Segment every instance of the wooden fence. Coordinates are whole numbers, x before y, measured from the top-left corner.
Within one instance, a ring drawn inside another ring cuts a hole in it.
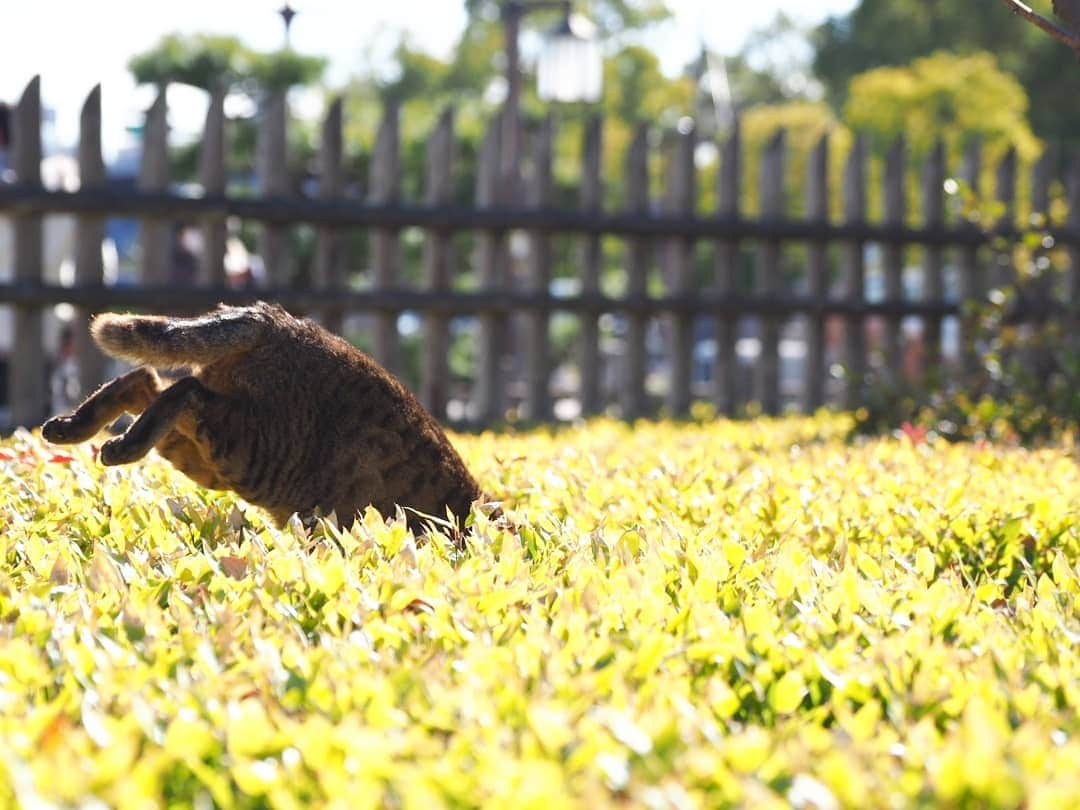
[[[996,194],[1007,214],[990,230],[947,216],[943,186],[948,174],[944,149],[939,144],[921,168],[922,213],[917,225],[906,209],[907,150],[901,140],[885,156],[881,221],[868,220],[868,143],[858,136],[844,166],[841,222],[830,218],[829,147],[824,137],[808,157],[802,218],[789,217],[785,200],[786,134],[777,132],[761,155],[756,216],[743,214],[744,150],[737,130],[720,143],[714,211],[699,211],[698,136],[687,126],[664,137],[664,189],[649,188],[655,144],[647,126],[638,127],[620,168],[624,207],[617,211],[603,210],[600,119],[586,125],[578,208],[556,208],[552,172],[555,119],[548,117],[530,132],[526,173],[501,150],[501,120],[492,120],[479,152],[474,205],[454,204],[455,136],[452,110],[441,115],[428,141],[422,201],[403,199],[399,111],[387,109],[373,146],[366,196],[350,192],[345,183],[342,104],[332,104],[322,126],[316,195],[289,196],[285,95],[270,95],[262,109],[258,147],[258,195],[227,196],[224,97],[211,97],[199,159],[200,197],[170,191],[165,94],[147,111],[137,190],[116,190],[107,185],[101,147],[101,89],[92,90],[82,110],[78,158],[82,186],[72,193],[42,187],[40,84],[33,79],[14,110],[13,182],[0,183],[0,214],[14,221],[14,278],[0,284],[0,303],[14,309],[14,348],[8,362],[12,425],[34,425],[48,413],[41,313],[61,301],[76,307],[75,353],[83,390],[92,389],[105,375],[105,361],[86,337],[85,321],[97,310],[133,307],[156,311],[194,311],[261,298],[318,316],[335,330],[349,313],[370,313],[373,355],[392,370],[401,369],[399,314],[413,311],[423,320],[418,392],[427,407],[444,419],[454,385],[447,357],[452,317],[475,318],[475,367],[465,395],[474,425],[502,420],[510,404],[532,421],[552,418],[551,316],[560,311],[578,317],[575,398],[585,416],[613,407],[626,418],[651,414],[661,402],[671,414],[686,414],[695,398],[711,399],[720,412],[735,413],[754,400],[769,414],[791,405],[811,410],[830,400],[848,407],[859,405],[868,369],[893,380],[904,376],[904,318],[917,317],[922,325],[923,371],[942,363],[942,323],[954,317],[965,330],[964,303],[1012,280],[1010,267],[993,259],[995,234],[1015,239],[1016,155],[1010,151],[998,166]],[[241,291],[227,287],[223,260],[228,216],[261,223],[258,250],[269,273],[265,288]],[[106,217],[138,217],[142,267],[138,286],[105,286],[101,247]],[[1071,259],[1055,294],[1058,302],[1080,300],[1080,164],[1074,161],[1064,184],[1069,218],[1049,230]],[[49,214],[73,215],[77,223],[74,284],[45,283],[42,274],[42,217]],[[204,247],[196,285],[169,284],[170,222],[200,223]],[[303,290],[288,287],[288,230],[299,223],[316,228],[317,246],[310,282]],[[348,285],[354,270],[342,240],[348,229],[366,229],[370,242],[370,287],[359,291]],[[423,285],[402,284],[402,230],[423,229]],[[555,239],[575,240],[576,293],[553,293]],[[802,366],[797,393],[781,392],[781,344],[795,323]],[[456,290],[453,241],[458,234],[471,234],[477,290]],[[605,293],[602,283],[605,236],[622,240],[621,295]],[[1048,211],[1053,179],[1049,155],[1033,168],[1031,209]],[[867,297],[867,245],[880,245],[884,296]],[[922,294],[914,301],[902,283],[910,248],[919,248]],[[616,357],[602,350],[604,314],[617,316],[621,348]],[[712,348],[706,389],[695,382],[694,361],[706,335]],[[971,146],[957,176],[978,185],[980,150]],[[513,234],[523,234],[529,250],[515,261],[508,246]],[[783,257],[801,245],[795,276]],[[947,294],[947,266],[958,274],[955,294]],[[712,269],[706,282],[699,277],[703,250]],[[757,352],[738,351],[747,334],[756,342]],[[612,362],[620,365],[616,385],[606,383]],[[662,291],[648,281],[658,267]],[[878,325],[870,346],[867,324]]]

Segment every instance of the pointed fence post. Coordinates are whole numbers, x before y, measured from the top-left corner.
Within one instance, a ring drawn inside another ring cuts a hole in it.
[[[550,364],[549,315],[547,309],[534,309],[526,313],[524,323],[524,357],[526,386],[524,407],[527,420],[540,421],[549,418],[551,409],[549,393]],[[535,210],[545,210],[553,205],[552,155],[554,135],[554,123],[550,112],[543,120],[534,136],[533,153],[533,172],[529,189],[529,204]],[[538,230],[529,234],[529,260],[526,287],[528,292],[547,294],[550,286],[552,271],[552,248],[548,232]]]
[[[377,136],[372,155],[370,174],[370,201],[373,205],[396,206],[401,200],[400,109],[395,102],[387,106]],[[394,290],[399,281],[401,260],[399,233],[395,229],[379,228],[372,231],[373,292]],[[398,312],[380,311],[375,314],[374,357],[394,374],[400,373],[399,340],[397,328]]]
[[[827,371],[825,359],[825,315],[819,310],[807,318],[806,355],[803,407],[805,411],[812,412],[825,403],[825,387]],[[807,221],[822,226],[828,225],[829,214],[828,159],[829,139],[827,134],[822,136],[808,158],[805,192],[805,209]],[[810,298],[817,302],[824,302],[829,296],[827,243],[816,239],[807,245],[807,292]]]
[[[9,362],[9,393],[12,425],[30,427],[38,425],[47,414],[46,361],[44,349],[41,311],[40,307],[19,305],[14,308],[14,343]],[[42,158],[40,77],[34,76],[26,86],[14,111],[12,166],[19,184],[28,189],[41,188],[41,162]],[[43,256],[42,249],[42,218],[40,214],[25,214],[14,217],[14,282],[28,287],[40,286],[42,282]]]
[[[775,415],[780,412],[779,358],[780,318],[773,315],[764,315],[758,318],[760,325],[760,348],[754,375],[754,396],[765,414]],[[778,221],[784,216],[784,160],[786,148],[786,132],[780,129],[768,143],[763,153],[759,177],[761,216],[764,221]],[[764,302],[780,293],[780,268],[781,246],[777,240],[765,239],[757,244],[755,259],[755,294]]]
[[[226,191],[226,152],[224,104],[225,92],[223,88],[216,88],[211,94],[205,122],[204,133],[199,159],[199,174],[204,196],[209,197],[222,197]],[[226,222],[220,217],[206,218],[201,225],[203,248],[200,258],[198,281],[201,285],[224,289],[226,282],[224,260],[226,249]]]
[[[580,321],[580,399],[582,414],[589,417],[602,409],[600,349],[599,344],[599,311],[581,312]],[[602,160],[602,119],[598,116],[591,116],[585,125],[580,209],[585,215],[601,212],[602,194],[601,164]],[[598,234],[587,234],[580,237],[582,294],[587,296],[599,293],[602,261],[601,239]]]
[[[501,343],[505,329],[504,318],[495,313],[486,312],[478,315],[477,362],[473,407],[470,419],[478,424],[489,424],[503,417],[505,400],[501,369]],[[498,206],[500,197],[501,118],[496,116],[488,125],[478,158],[476,205],[477,209],[488,209]],[[505,248],[505,235],[496,231],[482,231],[476,237],[476,258],[480,290],[497,293],[503,291],[506,282],[505,263],[502,256]]]
[[[906,173],[906,143],[901,135],[896,140],[886,155],[884,185],[884,224],[899,227],[904,226],[906,215],[905,177]],[[904,379],[902,320],[900,314],[891,314],[885,318],[884,341],[884,376],[895,384]],[[904,300],[903,275],[905,252],[904,246],[897,242],[887,242],[883,249],[884,289],[886,303],[900,305]]]
[[[692,396],[691,388],[694,341],[694,315],[684,312],[674,312],[668,315],[670,377],[666,403],[671,416],[680,417],[689,413]],[[675,132],[670,158],[666,210],[669,215],[679,217],[693,217],[696,200],[696,176],[694,160],[696,137],[694,130]],[[681,297],[693,291],[692,261],[694,242],[686,237],[672,237],[666,246],[665,265],[665,278],[669,294]]]
[[[81,110],[78,152],[80,190],[93,190],[103,188],[106,179],[101,140],[101,84],[92,89]],[[83,214],[76,218],[75,283],[80,286],[104,284],[102,247],[105,231],[105,221],[101,215]],[[104,382],[106,363],[104,355],[93,342],[89,332],[89,323],[92,312],[88,307],[79,306],[72,324],[73,332],[72,337],[81,393],[86,396]]]
[[[324,119],[321,131],[319,157],[319,177],[318,198],[323,201],[331,201],[341,198],[344,188],[343,151],[343,100],[338,96],[331,104]],[[318,228],[313,280],[317,289],[340,291],[345,288],[345,267],[342,235],[339,228],[323,225]],[[340,307],[328,307],[321,312],[323,327],[336,334],[341,334],[344,313]]]
[[[864,303],[865,272],[864,241],[856,239],[847,241],[843,247],[842,282],[842,294],[853,310],[847,315],[845,333],[845,363],[847,367],[845,402],[847,408],[852,409],[860,405],[866,366],[865,319],[860,310]],[[866,140],[864,134],[859,133],[846,163],[844,175],[844,207],[846,224],[862,225],[866,218]]]
[[[162,193],[167,191],[169,181],[167,111],[167,89],[163,86],[146,114],[142,138],[142,153],[137,184],[140,191]],[[139,240],[142,257],[142,267],[141,280],[143,284],[166,285],[170,279],[171,237],[171,223],[161,219],[143,219],[140,224],[140,235]]]
[[[647,369],[646,343],[647,315],[639,309],[626,312],[627,330],[622,405],[623,417],[632,420],[644,416],[648,410],[645,384]],[[626,182],[625,205],[626,214],[647,215],[649,211],[649,177],[648,166],[649,150],[647,125],[639,124],[626,154],[624,167]],[[651,243],[646,237],[635,236],[628,239],[626,245],[626,269],[628,280],[628,297],[643,300],[647,295],[647,281],[651,252]]]
[[[959,285],[958,296],[961,307],[965,310],[960,317],[960,337],[961,369],[969,375],[978,369],[978,356],[974,340],[974,331],[976,324],[976,318],[969,309],[981,303],[984,296],[984,282],[979,278],[978,255],[978,245],[972,244],[961,247],[959,258]],[[965,151],[960,176],[975,194],[979,194],[982,157],[981,142],[977,139],[971,139]],[[974,231],[975,225],[968,225]]]
[[[287,122],[288,114],[285,90],[275,90],[268,93],[264,99],[258,133],[257,168],[261,195],[265,198],[280,198],[288,195],[289,187],[287,156]],[[292,271],[289,260],[287,243],[288,231],[287,226],[276,224],[264,224],[260,232],[259,249],[265,270],[266,280],[270,286],[279,288],[288,286],[292,280]]]
[[[942,228],[945,223],[944,194],[945,168],[945,144],[939,140],[934,146],[923,167],[922,180],[922,206],[924,227],[930,229]],[[943,303],[945,299],[943,249],[937,245],[924,245],[923,250],[923,300],[931,304]],[[942,341],[942,319],[938,316],[927,316],[923,322],[923,339],[925,354],[923,366],[924,378],[928,375],[935,376],[940,374],[943,354]]]
[[[738,361],[736,353],[737,327],[738,319],[730,315],[724,314],[714,317],[715,351],[712,368],[713,398],[718,413],[732,416],[738,407]],[[722,147],[720,168],[717,174],[717,215],[722,218],[736,220],[740,217],[742,160],[740,126],[738,120]],[[714,289],[717,295],[725,298],[738,292],[739,241],[732,239],[721,239],[716,241],[715,254]]]
[[[429,411],[438,419],[444,418],[449,397],[450,383],[449,353],[450,345],[449,315],[441,312],[427,312],[423,321],[424,347],[421,383],[421,399]],[[442,113],[427,146],[427,162],[425,200],[428,205],[435,207],[449,206],[453,203],[454,129],[454,108],[447,108]],[[426,234],[424,261],[427,287],[433,293],[446,294],[450,292],[453,272],[451,234],[443,230],[431,229]]]

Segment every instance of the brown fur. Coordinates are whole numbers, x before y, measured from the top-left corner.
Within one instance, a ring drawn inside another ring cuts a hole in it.
[[[139,415],[125,433],[104,443],[99,457],[106,466],[134,462],[154,447],[189,478],[208,488],[234,490],[252,504],[265,508],[280,525],[294,513],[335,512],[344,524],[369,504],[389,518],[398,506],[406,508],[413,529],[423,522],[412,510],[444,519],[447,509],[462,519],[482,492],[441,429],[410,392],[370,357],[310,321],[295,319],[278,306],[260,303],[250,307],[224,307],[201,317],[188,319],[108,314],[97,317],[90,328],[94,338],[107,354],[145,364],[97,389],[72,415],[48,420],[41,432],[52,443],[77,443],[90,438],[125,411]],[[151,367],[191,369],[189,375],[166,387]]]

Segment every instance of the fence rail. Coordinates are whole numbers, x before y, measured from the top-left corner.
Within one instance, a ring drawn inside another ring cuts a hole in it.
[[[255,197],[227,194],[227,123],[221,94],[211,96],[198,167],[200,196],[170,190],[166,96],[163,92],[146,113],[142,161],[134,189],[109,186],[101,153],[101,89],[91,91],[82,112],[78,157],[81,179],[78,191],[50,190],[42,184],[40,81],[33,79],[15,108],[13,182],[0,182],[0,217],[12,220],[14,237],[10,280],[0,281],[0,305],[13,309],[14,348],[7,362],[12,424],[35,425],[47,412],[42,312],[58,303],[73,305],[75,353],[83,391],[100,382],[106,365],[84,329],[93,312],[120,307],[180,312],[265,299],[320,317],[329,328],[341,331],[349,314],[367,313],[372,353],[393,372],[406,373],[400,314],[413,312],[420,321],[420,362],[410,373],[424,403],[445,419],[451,399],[468,400],[467,419],[480,425],[502,419],[511,403],[528,419],[545,420],[554,415],[556,366],[576,370],[576,381],[562,381],[586,416],[615,406],[625,418],[649,414],[661,405],[680,415],[702,396],[730,414],[754,400],[769,414],[791,405],[810,410],[828,401],[857,407],[868,371],[896,381],[947,363],[971,367],[971,353],[946,358],[946,324],[951,318],[963,335],[972,330],[967,304],[1016,281],[999,240],[1016,241],[1029,229],[1017,221],[1017,158],[1010,150],[996,168],[995,196],[1005,214],[979,228],[950,212],[943,186],[949,174],[942,144],[915,166],[902,138],[880,157],[881,218],[871,221],[869,143],[859,135],[842,166],[841,216],[834,219],[828,135],[807,154],[802,203],[791,201],[787,134],[779,131],[761,148],[755,177],[746,169],[750,151],[737,128],[717,144],[711,210],[701,209],[706,173],[697,166],[701,137],[685,126],[657,141],[646,126],[636,128],[620,166],[619,210],[604,209],[603,121],[595,116],[584,125],[577,205],[557,206],[553,170],[557,125],[551,114],[515,136],[504,113],[491,121],[477,151],[473,203],[462,205],[454,187],[460,160],[452,109],[439,116],[428,140],[419,199],[407,199],[399,109],[388,108],[374,136],[364,194],[345,173],[344,104],[331,103],[320,132],[315,193],[300,195],[288,169],[286,96],[269,94],[260,111]],[[1032,167],[1029,209],[1048,216],[1045,232],[1068,257],[1036,297],[1021,297],[1009,314],[1014,321],[1074,318],[1068,303],[1080,300],[1080,160],[1057,179],[1049,153]],[[232,217],[259,224],[258,252],[267,266],[267,286],[239,291],[225,284],[226,221]],[[138,285],[105,285],[101,249],[106,220],[118,216],[140,221]],[[60,213],[76,219],[73,284],[45,280],[42,266],[42,221]],[[204,243],[194,284],[170,282],[170,222],[198,226]],[[469,378],[452,376],[448,346],[461,317],[472,320],[475,356]],[[303,286],[295,285],[288,235],[297,224],[313,227],[316,248]],[[571,356],[556,357],[551,320],[563,312],[577,320]],[[982,151],[973,141],[956,174],[975,189],[981,176]],[[369,259],[363,266],[348,252],[344,237],[358,230],[368,235]],[[918,318],[923,355],[914,373],[905,356],[916,340],[904,325]],[[1068,217],[1050,223],[1052,188],[1063,188]],[[614,274],[622,294],[610,294],[610,238],[623,246]],[[524,147],[519,166],[508,160],[502,142],[511,136]],[[422,255],[404,250],[408,230],[421,231]],[[473,250],[463,269],[457,237],[465,235]],[[454,281],[467,269],[479,288],[463,290]],[[573,294],[561,295],[552,282],[572,277]],[[746,214],[749,188],[757,191],[757,211]],[[921,281],[916,295],[903,282],[913,271]],[[918,185],[920,217],[908,211]],[[878,261],[868,263],[870,245],[880,247]],[[367,288],[353,285],[361,265]],[[793,389],[791,358],[801,367]]]
[[[274,225],[308,225],[398,230],[412,227],[447,232],[482,230],[502,233],[517,230],[554,234],[605,235],[617,237],[678,238],[697,240],[722,239],[779,242],[832,242],[851,241],[909,246],[974,247],[989,245],[999,238],[1014,239],[1029,231],[1005,223],[988,229],[966,224],[920,227],[894,223],[807,221],[777,217],[748,219],[726,216],[655,213],[591,213],[549,208],[469,208],[452,206],[376,205],[351,200],[331,201],[308,198],[243,198],[219,196],[187,197],[165,192],[153,193],[127,190],[57,191],[14,183],[0,186],[0,214],[13,217],[53,214],[87,215],[176,221],[235,217]],[[1047,225],[1045,232],[1062,244],[1080,244],[1080,228]]]
[[[38,307],[65,303],[99,309],[109,306],[139,308],[157,307],[167,313],[211,308],[220,303],[237,306],[260,300],[284,301],[297,310],[315,312],[332,307],[356,311],[385,312],[419,311],[456,315],[491,313],[511,314],[523,310],[577,313],[629,312],[656,316],[664,314],[789,317],[800,314],[817,316],[840,315],[941,317],[959,315],[962,306],[955,302],[872,301],[817,298],[783,293],[764,296],[700,293],[660,296],[610,296],[599,293],[562,296],[550,293],[506,290],[488,292],[403,290],[354,291],[325,289],[263,288],[252,290],[166,286],[81,286],[0,284],[0,302],[20,306]],[[1017,306],[1013,311],[1014,320],[1056,313],[1063,308],[1053,301],[1039,306]]]

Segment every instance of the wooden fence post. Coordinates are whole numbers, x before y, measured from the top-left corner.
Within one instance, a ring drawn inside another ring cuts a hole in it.
[[[501,344],[504,331],[504,319],[493,313],[484,313],[478,316],[477,362],[472,421],[479,423],[491,423],[503,417],[505,396],[501,370]],[[496,115],[488,125],[478,158],[476,205],[478,209],[491,209],[499,204],[501,137],[502,119]],[[505,263],[500,255],[504,250],[505,235],[497,231],[485,231],[478,234],[476,246],[479,288],[485,291],[502,291],[505,286]]]
[[[972,373],[978,368],[978,359],[973,332],[976,325],[976,318],[970,311],[971,307],[982,303],[984,284],[979,277],[978,256],[978,245],[965,245],[960,249],[959,264],[959,290],[958,295],[960,304],[966,311],[960,315],[960,351],[961,369],[966,373]],[[975,194],[979,194],[981,167],[981,142],[977,139],[972,139],[966,148],[960,174],[961,178]]]
[[[645,384],[647,370],[646,341],[647,315],[639,310],[625,313],[627,325],[625,376],[623,383],[622,409],[624,418],[635,419],[642,417],[648,411]],[[643,215],[649,212],[648,125],[640,124],[637,128],[625,158],[624,172],[626,180],[625,207],[626,213]],[[644,298],[647,294],[647,280],[651,249],[651,242],[646,237],[633,237],[627,240],[626,251],[627,293],[632,298]]]
[[[1080,245],[1073,243],[1068,247],[1069,263],[1068,279],[1065,286],[1066,300],[1071,310],[1067,315],[1074,329],[1080,326],[1080,279]],[[1066,190],[1068,210],[1066,226],[1075,233],[1080,230],[1080,153],[1073,153],[1070,159],[1066,183]]]
[[[1052,173],[1057,162],[1057,151],[1052,148],[1047,148],[1033,165],[1031,171],[1031,191],[1030,226],[1034,229],[1050,227],[1049,211],[1050,207],[1050,185],[1053,179]],[[1056,274],[1051,266],[1040,276],[1029,283],[1029,290],[1043,303],[1052,300]]]
[[[1053,179],[1052,175],[1057,161],[1057,150],[1048,146],[1031,168],[1031,211],[1033,215],[1040,214],[1044,217],[1048,216],[1050,205],[1050,185]]]
[[[902,135],[897,138],[886,156],[884,186],[884,224],[899,226],[905,225],[906,209],[905,178],[906,172],[906,144]],[[904,379],[902,319],[898,313],[885,318],[884,343],[884,377],[895,384]],[[900,304],[904,300],[903,273],[905,252],[904,246],[898,243],[891,242],[884,245],[883,258],[885,301]]]
[[[825,316],[819,312],[809,316],[807,324],[805,378],[803,406],[807,412],[812,412],[825,403],[825,386],[827,371],[825,360]],[[827,224],[829,216],[828,160],[829,138],[825,133],[811,153],[808,160],[805,193],[805,208],[807,221],[823,225]],[[816,239],[807,245],[807,293],[814,300],[824,300],[829,294],[827,243]]]
[[[780,319],[772,314],[759,317],[760,331],[760,348],[754,375],[754,396],[765,414],[778,414],[780,410],[779,353]],[[784,216],[784,160],[786,145],[786,132],[780,129],[768,143],[762,155],[759,179],[761,216],[765,221],[778,221]],[[773,240],[762,240],[757,244],[755,254],[755,294],[765,300],[780,292],[780,242]]]
[[[12,421],[15,426],[36,426],[47,414],[46,358],[44,350],[41,308],[34,306],[17,306],[14,310],[14,342],[9,364],[9,385]],[[40,77],[34,76],[26,86],[14,111],[12,164],[19,184],[28,188],[40,188],[42,159]],[[14,279],[16,283],[32,287],[42,283],[42,218],[40,214],[17,215],[14,220]]]
[[[542,421],[550,416],[549,388],[550,364],[549,314],[546,310],[530,310],[524,316],[524,362],[526,385],[524,405],[525,417],[532,421]],[[550,112],[541,123],[535,137],[533,148],[533,173],[529,191],[529,204],[535,209],[544,210],[553,204],[552,156],[554,123]],[[529,263],[525,289],[531,292],[547,292],[550,285],[552,270],[552,254],[550,237],[544,230],[529,233]]]
[[[142,153],[137,184],[139,190],[149,192],[166,192],[169,181],[167,111],[167,88],[162,86],[154,102],[147,112],[142,135]],[[159,219],[143,219],[140,224],[140,235],[139,240],[142,257],[142,271],[140,277],[142,283],[164,285],[170,281],[171,237],[171,222]]]
[[[78,154],[80,189],[94,189],[104,187],[106,176],[101,143],[101,84],[92,89],[81,109]],[[75,283],[79,285],[100,285],[104,283],[102,248],[105,231],[104,217],[94,214],[80,215],[76,220]],[[77,306],[72,326],[72,337],[81,393],[86,396],[104,381],[106,362],[103,354],[94,343],[89,333],[90,309]]]
[[[678,417],[686,415],[690,410],[694,343],[694,315],[676,312],[668,315],[670,378],[666,404],[671,416]],[[693,217],[696,200],[696,176],[694,160],[696,134],[692,128],[685,132],[680,130],[675,133],[670,157],[666,209],[671,216]],[[665,255],[666,263],[665,279],[669,293],[679,296],[690,293],[693,288],[692,262],[694,242],[686,237],[674,237],[667,242]]]
[[[261,195],[268,198],[283,197],[289,194],[289,183],[287,157],[287,103],[285,90],[274,90],[265,95],[258,132],[257,167]],[[264,224],[261,230],[259,241],[259,249],[265,270],[266,282],[275,287],[287,286],[292,281],[292,275],[287,242],[288,227],[276,224]]]
[[[343,153],[343,100],[338,96],[331,104],[324,119],[321,131],[319,157],[319,182],[318,195],[320,200],[329,201],[341,198],[344,188]],[[346,281],[342,235],[339,228],[322,225],[318,229],[313,281],[317,289],[344,290]],[[324,309],[321,315],[323,327],[336,334],[341,334],[344,314],[340,306]]]
[[[579,366],[581,411],[586,416],[599,412],[602,406],[600,353],[599,348],[599,312],[582,312],[580,319],[580,353]],[[599,213],[602,205],[602,183],[601,174],[602,152],[602,117],[592,115],[585,125],[580,210],[587,214]],[[582,293],[586,295],[597,294],[600,290],[600,279],[602,263],[601,237],[595,234],[587,234],[580,237]]]
[[[1014,147],[1010,147],[1000,161],[996,173],[996,197],[1003,207],[1003,211],[998,223],[1010,227],[1016,224],[1015,208],[1017,155]],[[995,255],[992,282],[996,287],[1005,287],[1013,284],[1018,280],[1012,264],[1012,257],[1009,251]],[[992,223],[986,223],[987,227]]]
[[[395,102],[387,105],[377,136],[372,155],[370,173],[370,200],[374,205],[391,205],[399,202],[401,194],[400,127],[400,108]],[[372,230],[373,291],[393,290],[399,282],[401,260],[399,234],[395,229],[380,228]],[[394,374],[400,373],[399,343],[397,326],[398,312],[379,311],[375,314],[374,357]]]
[[[421,399],[430,412],[438,419],[445,417],[450,385],[449,352],[450,346],[449,317],[443,313],[430,312],[425,314],[423,323],[424,345],[421,385]],[[426,203],[432,206],[450,205],[453,196],[454,134],[454,108],[447,108],[442,112],[435,129],[427,144]],[[427,232],[424,257],[427,288],[436,293],[450,292],[453,269],[452,264],[451,234],[445,231],[432,229]]]
[[[713,399],[718,413],[730,416],[734,414],[738,404],[737,386],[738,360],[736,353],[737,327],[738,319],[729,315],[719,315],[714,318],[715,352],[712,365]],[[741,203],[741,144],[740,125],[737,119],[728,137],[722,146],[716,187],[717,215],[724,218],[739,219]],[[740,245],[736,239],[718,239],[715,248],[714,290],[718,296],[732,295],[737,291]]]
[[[945,144],[939,139],[935,144],[923,167],[922,178],[922,195],[923,225],[927,228],[939,228],[945,224],[944,196],[945,166]],[[923,300],[935,305],[944,301],[943,249],[936,245],[924,245],[923,250]],[[942,319],[936,315],[923,319],[923,338],[925,353],[923,368],[925,381],[928,375],[936,376],[940,374],[943,353],[942,344]]]
[[[866,366],[865,319],[858,311],[847,316],[845,331],[845,361],[847,368],[845,403],[852,410],[860,404]],[[844,199],[845,221],[849,224],[864,224],[866,212],[866,138],[859,132],[847,160],[844,173]],[[864,245],[861,240],[850,240],[844,244],[842,272],[842,294],[856,308],[864,303],[865,272]]]
[[[226,153],[224,104],[225,92],[223,88],[216,88],[211,94],[205,122],[204,133],[199,161],[199,174],[204,196],[222,196],[226,190]],[[201,226],[203,247],[200,259],[198,283],[212,287],[224,287],[226,283],[224,260],[226,249],[226,222],[217,217],[204,220]]]

